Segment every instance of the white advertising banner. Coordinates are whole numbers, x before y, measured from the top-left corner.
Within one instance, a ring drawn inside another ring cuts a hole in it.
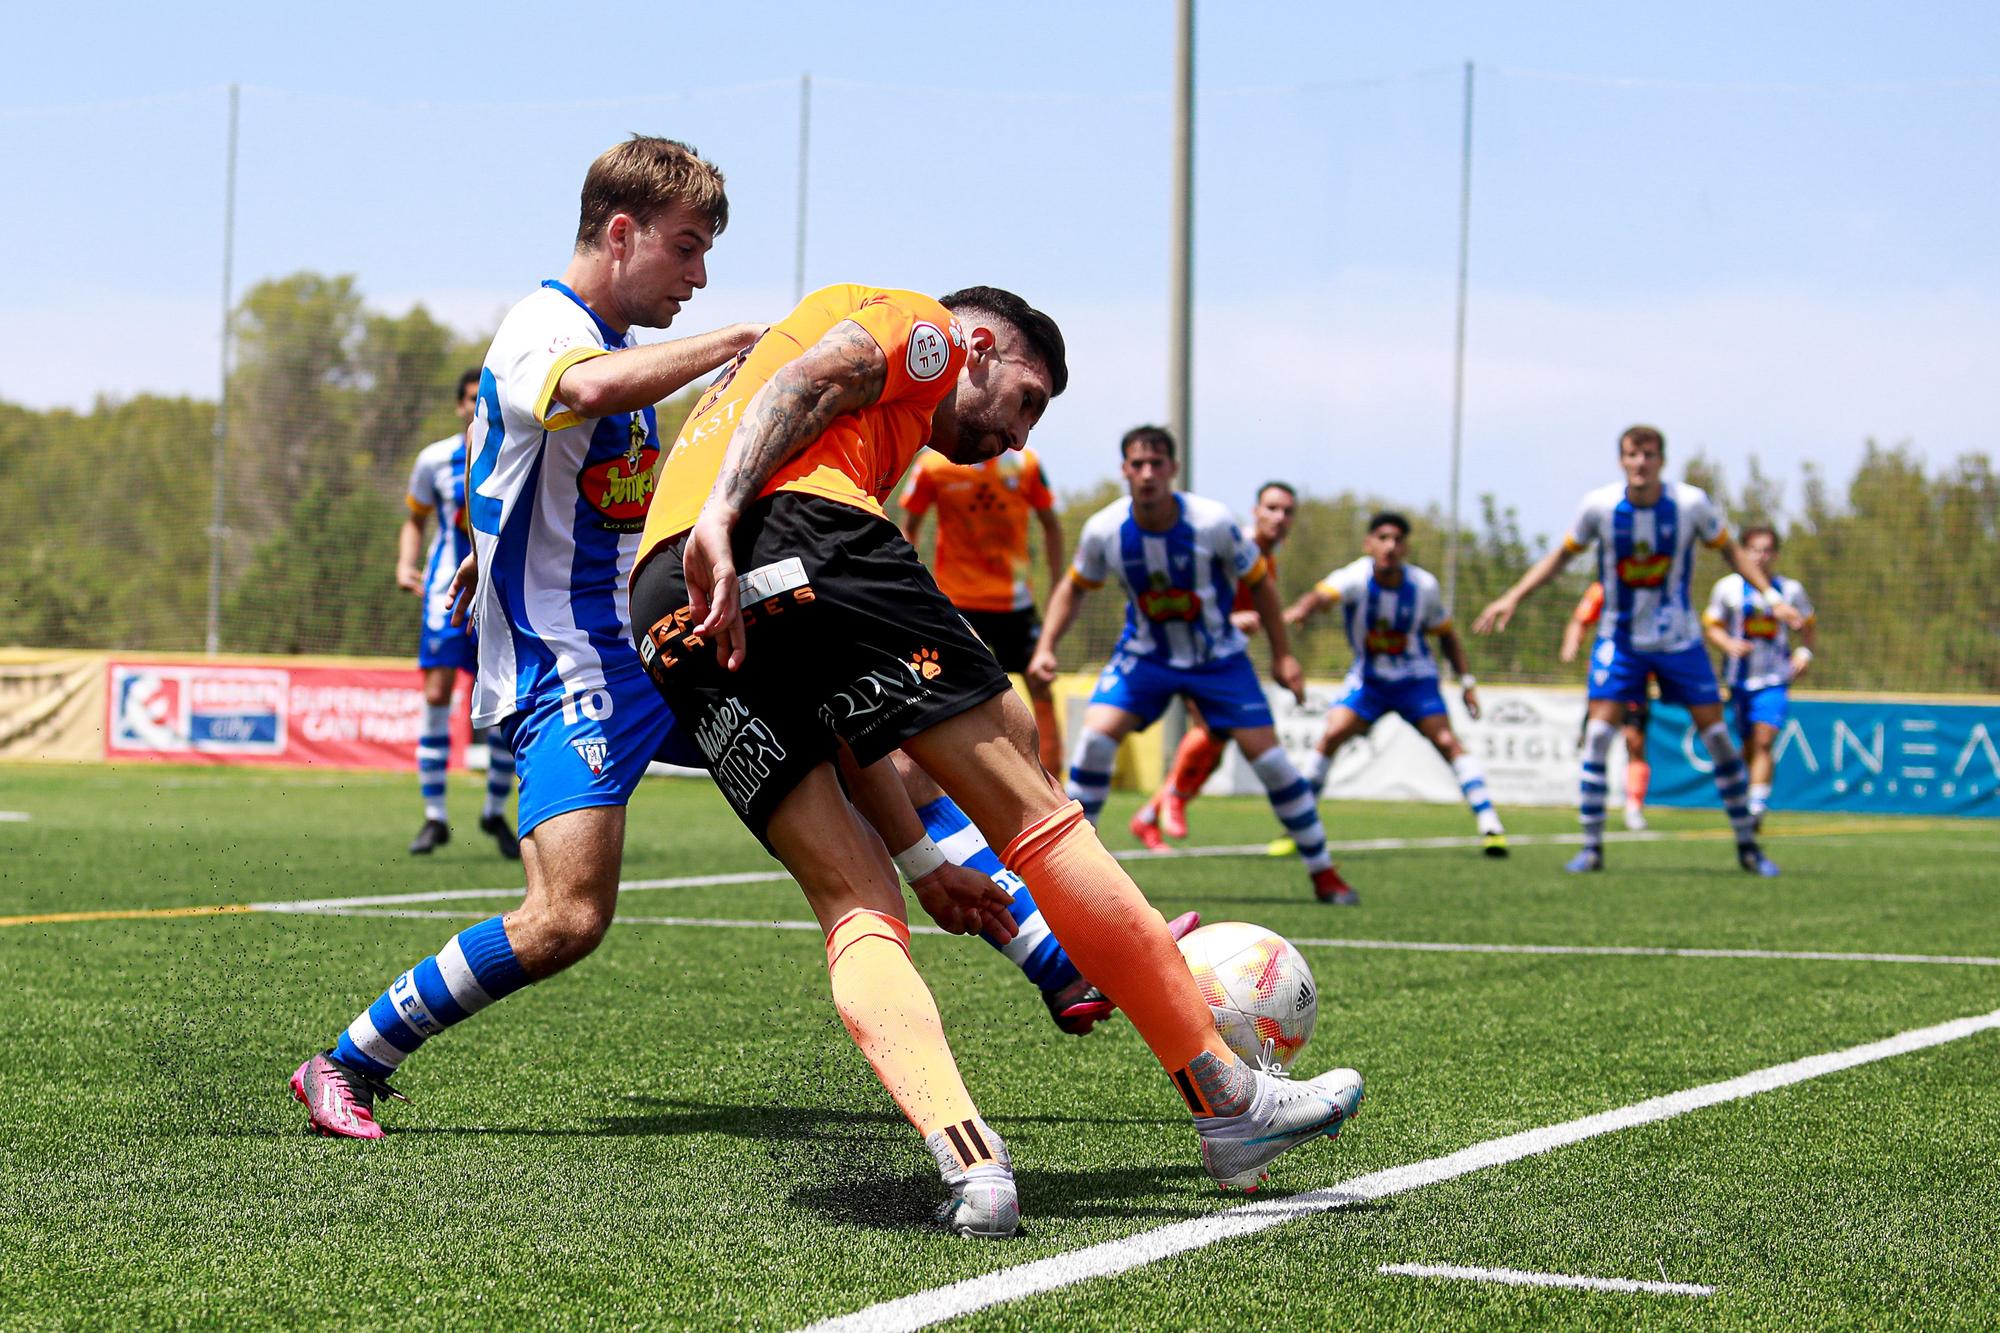
[[[1585,705],[1583,689],[1481,686],[1482,719],[1475,722],[1466,715],[1455,683],[1447,682],[1443,688],[1454,731],[1485,768],[1491,796],[1497,806],[1573,806],[1577,798],[1577,755]],[[1401,718],[1389,713],[1379,720],[1369,734],[1348,743],[1337,756],[1324,793],[1328,799],[1365,799],[1458,803],[1462,798],[1455,776],[1433,746]],[[1325,714],[1345,690],[1339,682],[1309,682],[1305,707],[1277,687],[1266,685],[1281,741],[1299,764],[1323,732]],[[1261,785],[1234,747],[1204,791],[1216,794],[1258,794]],[[1609,766],[1613,795],[1623,792],[1624,747],[1614,744]]]

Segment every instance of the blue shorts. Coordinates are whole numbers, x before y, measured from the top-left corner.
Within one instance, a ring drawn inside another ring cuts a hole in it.
[[[1613,639],[1600,637],[1592,653],[1588,690],[1589,700],[1639,701],[1648,698],[1646,677],[1650,672],[1658,681],[1662,701],[1689,706],[1719,704],[1722,696],[1707,652],[1697,643],[1675,652],[1649,652],[1621,646]]]
[[[704,761],[690,740],[677,732],[673,713],[634,659],[631,670],[599,688],[543,700],[501,722],[502,735],[515,755],[519,779],[518,824],[522,837],[551,816],[583,808],[626,805],[652,760],[698,768]]]
[[[1273,716],[1254,667],[1247,654],[1239,653],[1192,668],[1175,668],[1120,651],[1115,653],[1100,674],[1089,704],[1108,704],[1140,717],[1142,730],[1156,721],[1177,694],[1191,699],[1199,708],[1205,725],[1211,730],[1232,731],[1273,725]]]
[[[427,626],[421,636],[418,658],[419,668],[426,670],[438,667],[448,667],[475,674],[477,670],[476,637],[465,628],[448,626],[441,630],[433,630]]]
[[[1737,688],[1733,693],[1731,700],[1740,732],[1747,735],[1754,724],[1764,724],[1782,732],[1788,715],[1788,686],[1775,685],[1755,690]]]
[[[1348,708],[1364,723],[1371,725],[1387,712],[1394,712],[1414,727],[1425,717],[1449,713],[1436,677],[1424,677],[1400,681],[1356,681],[1334,706]]]

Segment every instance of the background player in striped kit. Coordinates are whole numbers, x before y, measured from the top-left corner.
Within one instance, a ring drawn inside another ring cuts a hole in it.
[[[459,566],[472,549],[465,511],[467,433],[463,430],[425,447],[417,456],[405,497],[408,511],[398,533],[397,584],[422,600],[422,619],[419,660],[426,710],[416,756],[425,819],[409,849],[412,854],[428,854],[449,840],[446,785],[449,750],[449,708],[459,672],[476,673],[476,640],[471,627],[452,624],[453,582]],[[494,838],[503,857],[519,860],[518,842],[505,816],[505,805],[514,785],[514,757],[496,730],[489,730],[487,790],[479,828]],[[474,368],[459,378],[456,409],[462,423],[470,424],[476,405],[481,372]],[[434,513],[438,529],[426,544],[425,525]]]
[[[1187,838],[1186,807],[1218,767],[1230,742],[1227,734],[1214,733],[1201,718],[1198,705],[1188,703],[1188,725],[1160,788],[1132,817],[1129,830],[1151,851],[1168,850],[1164,838]],[[1250,533],[1266,565],[1267,577],[1276,580],[1278,551],[1291,531],[1297,508],[1297,491],[1286,482],[1273,480],[1259,488]],[[1230,620],[1248,637],[1262,629],[1252,585],[1239,581]]]
[[[1747,798],[1748,783],[1742,759],[1722,719],[1721,695],[1689,596],[1697,540],[1716,548],[1733,568],[1769,597],[1773,614],[1794,628],[1804,622],[1798,611],[1774,597],[1764,576],[1734,545],[1720,510],[1699,487],[1663,481],[1665,441],[1657,428],[1636,424],[1621,434],[1618,450],[1625,481],[1587,492],[1565,541],[1540,558],[1516,584],[1482,611],[1474,627],[1477,634],[1502,631],[1524,598],[1554,579],[1575,555],[1596,545],[1600,578],[1607,595],[1589,675],[1586,734],[1580,758],[1579,809],[1584,846],[1565,868],[1577,874],[1602,870],[1607,754],[1627,704],[1644,695],[1648,673],[1658,679],[1663,699],[1686,705],[1713,760],[1715,783],[1737,840],[1739,866],[1752,873],[1772,878],[1780,870],[1759,848]]]
[[[1280,604],[1265,561],[1220,503],[1172,489],[1177,469],[1174,438],[1165,428],[1141,425],[1120,440],[1121,466],[1131,494],[1094,515],[1083,528],[1072,569],[1055,591],[1031,673],[1052,681],[1057,671],[1056,646],[1072,624],[1087,591],[1116,576],[1128,598],[1125,630],[1098,678],[1072,758],[1067,789],[1094,823],[1107,797],[1116,750],[1123,737],[1153,724],[1177,694],[1194,700],[1210,728],[1231,733],[1263,785],[1280,824],[1292,835],[1320,900],[1352,905],[1359,899],[1332,865],[1312,792],[1277,742],[1274,720],[1247,652],[1247,638],[1228,615],[1238,581],[1248,581],[1272,649],[1274,679],[1304,702],[1303,671],[1291,650]]]
[[[1286,611],[1287,624],[1298,625],[1323,609],[1338,605],[1344,620],[1345,635],[1354,655],[1343,696],[1328,712],[1325,728],[1304,773],[1316,796],[1322,791],[1334,757],[1345,743],[1369,732],[1384,713],[1394,712],[1428,739],[1454,772],[1490,856],[1507,856],[1504,828],[1489,798],[1482,767],[1457,739],[1438,682],[1438,665],[1427,644],[1432,634],[1459,679],[1464,707],[1475,721],[1481,716],[1476,684],[1435,576],[1407,561],[1408,519],[1397,512],[1380,512],[1370,519],[1362,557],[1332,572]]]
[[[1775,763],[1773,747],[1788,717],[1788,688],[1813,662],[1816,643],[1816,616],[1803,584],[1772,572],[1780,543],[1775,529],[1759,525],[1745,530],[1740,544],[1748,561],[1762,572],[1779,597],[1804,616],[1798,647],[1791,647],[1789,628],[1773,613],[1766,598],[1740,574],[1727,576],[1715,584],[1704,619],[1707,639],[1724,654],[1724,682],[1730,687],[1732,707],[1749,772],[1749,805],[1760,829],[1770,799]]]

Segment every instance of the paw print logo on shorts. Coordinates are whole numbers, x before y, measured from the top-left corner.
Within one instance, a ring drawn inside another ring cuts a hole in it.
[[[911,660],[912,665],[924,681],[931,681],[943,673],[937,650],[926,647],[917,649],[913,654]]]

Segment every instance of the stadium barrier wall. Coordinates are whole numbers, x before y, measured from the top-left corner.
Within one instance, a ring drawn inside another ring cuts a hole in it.
[[[0,654],[0,758],[27,760],[266,764],[407,770],[422,729],[424,707],[419,673],[412,664],[394,659],[67,653],[9,650]],[[451,755],[453,764],[464,763],[470,734],[462,677],[452,703]]]

